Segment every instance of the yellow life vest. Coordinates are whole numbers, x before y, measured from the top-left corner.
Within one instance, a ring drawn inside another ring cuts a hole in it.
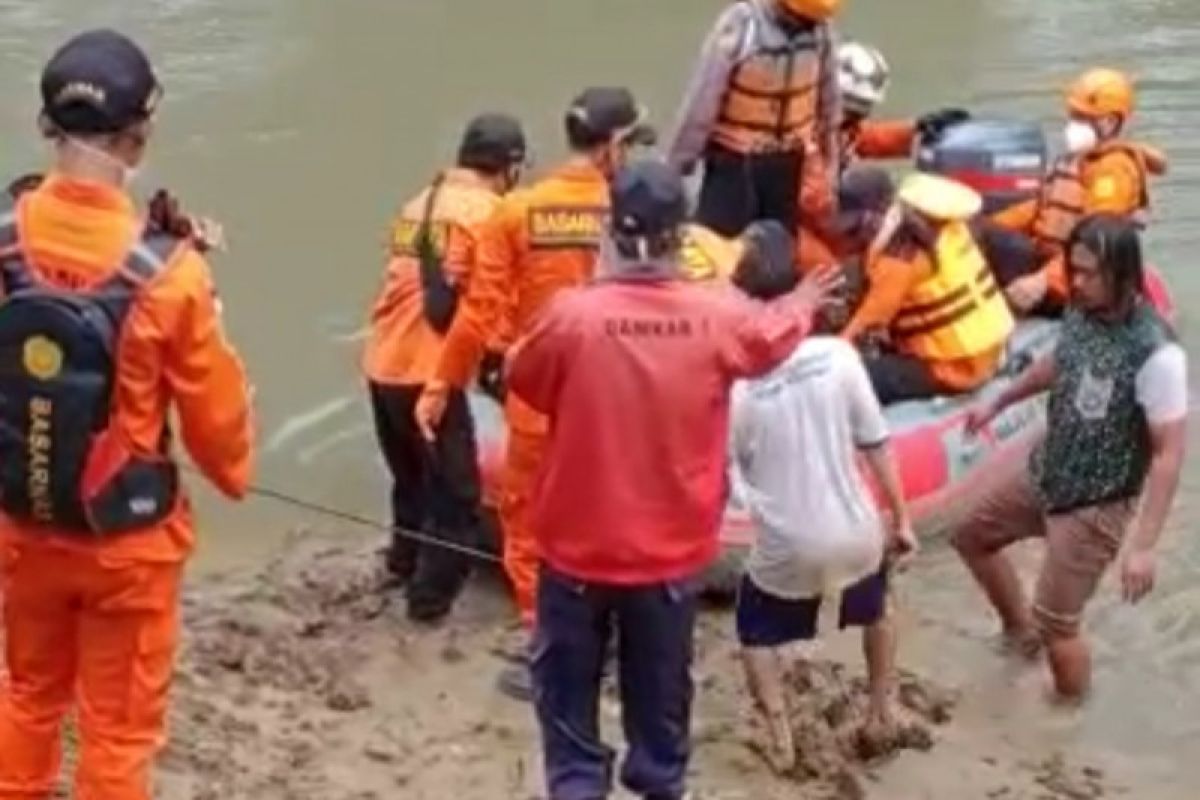
[[[757,44],[737,62],[730,76],[712,135],[713,141],[735,153],[800,152],[812,138],[818,113],[823,51],[830,46],[822,28],[815,26],[811,30],[795,33],[776,46],[764,46],[760,31],[751,29],[747,34]],[[751,25],[768,24],[757,18]]]
[[[693,223],[684,226],[681,259],[684,276],[689,280],[702,281],[713,281],[731,278],[743,251],[743,244],[740,238],[728,239],[703,226]]]
[[[1003,345],[1014,329],[1015,323],[1004,296],[965,222],[951,221],[944,224],[933,247],[934,268],[931,274],[910,291],[890,328],[892,342],[900,352],[928,361],[956,360],[981,355]]]
[[[1066,243],[1073,229],[1087,211],[1087,189],[1083,181],[1083,173],[1087,163],[1101,158],[1113,152],[1121,152],[1128,155],[1140,173],[1141,195],[1137,208],[1129,210],[1131,214],[1142,215],[1149,206],[1149,197],[1146,189],[1149,170],[1145,151],[1139,145],[1122,141],[1105,142],[1084,154],[1060,156],[1054,163],[1043,184],[1036,216],[1032,228],[1034,238],[1044,256],[1057,253]]]

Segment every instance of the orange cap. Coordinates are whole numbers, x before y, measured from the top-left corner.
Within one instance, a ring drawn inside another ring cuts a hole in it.
[[[819,21],[827,20],[835,15],[842,4],[842,0],[777,0],[784,9],[797,16]]]
[[[1132,113],[1134,101],[1134,90],[1132,82],[1128,76],[1117,70],[1106,68],[1092,68],[1085,72],[1069,85],[1066,94],[1067,107],[1072,113],[1086,118],[1093,119],[1115,114],[1125,119]]]

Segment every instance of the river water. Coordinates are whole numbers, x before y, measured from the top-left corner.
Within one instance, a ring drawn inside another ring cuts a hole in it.
[[[381,518],[383,485],[356,370],[359,328],[382,269],[386,223],[394,208],[451,155],[464,119],[483,108],[512,111],[526,119],[540,165],[558,157],[560,112],[574,92],[588,83],[627,83],[667,125],[699,42],[721,3],[631,0],[342,0],[0,0],[0,171],[7,174],[39,166],[44,152],[34,133],[37,71],[55,45],[78,28],[116,26],[142,39],[159,65],[167,92],[157,141],[141,187],[170,185],[198,212],[211,212],[225,223],[232,250],[215,264],[231,335],[242,349],[259,390],[262,483],[315,501]],[[893,87],[884,112],[909,115],[942,104],[967,105],[978,112],[1037,117],[1057,129],[1062,83],[1084,66],[1103,62],[1134,71],[1141,87],[1136,134],[1168,151],[1171,173],[1154,186],[1155,216],[1148,252],[1168,276],[1181,309],[1184,338],[1194,345],[1189,308],[1200,296],[1200,280],[1189,263],[1200,217],[1200,91],[1200,4],[1193,0],[850,0],[842,26],[844,33],[879,45],[892,63]],[[921,660],[956,680],[982,680],[987,688],[975,711],[1030,738],[1030,746],[1080,746],[1129,760],[1164,792],[1200,772],[1200,592],[1195,579],[1200,548],[1188,524],[1200,474],[1193,458],[1164,550],[1162,587],[1142,609],[1123,608],[1107,586],[1093,616],[1101,692],[1084,714],[1046,721],[1038,705],[984,655],[989,624],[954,559],[933,551],[910,579],[921,625],[911,644]],[[281,532],[307,517],[267,499],[230,507],[199,491],[205,526],[200,564],[210,568],[254,560],[278,544]]]

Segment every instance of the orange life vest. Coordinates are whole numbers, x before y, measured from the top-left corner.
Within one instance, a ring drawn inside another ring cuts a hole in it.
[[[934,267],[930,275],[911,289],[889,328],[892,340],[898,351],[929,361],[955,360],[981,355],[1003,345],[1013,330],[1015,323],[991,270],[964,221],[950,221],[943,226],[933,247]]]
[[[1141,190],[1137,207],[1129,211],[1138,221],[1144,222],[1145,212],[1149,207],[1149,198],[1146,187],[1149,169],[1145,150],[1136,144],[1122,141],[1105,142],[1082,155],[1063,155],[1055,161],[1043,185],[1035,218],[1032,225],[1032,233],[1040,251],[1045,255],[1056,253],[1065,245],[1072,230],[1087,211],[1088,189],[1084,182],[1084,172],[1087,164],[1117,151],[1126,154],[1136,166],[1140,176]]]
[[[823,51],[830,46],[821,26],[792,35],[783,45],[771,47],[759,45],[741,58],[731,73],[712,136],[716,143],[737,153],[788,152],[801,150],[813,136],[817,115]],[[745,34],[752,39],[758,39],[753,30]],[[753,25],[764,24],[761,20],[754,20]]]

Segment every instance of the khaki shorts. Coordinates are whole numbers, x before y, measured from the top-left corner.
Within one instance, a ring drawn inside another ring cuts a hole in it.
[[[1046,514],[1027,470],[1023,469],[986,491],[955,537],[955,546],[969,553],[994,553],[1020,540],[1033,537],[1043,537],[1046,541],[1045,555],[1036,586],[1032,610],[1035,623],[1043,637],[1055,639],[1077,635],[1083,610],[1093,595],[1103,574],[1116,557],[1136,508],[1135,500],[1129,499],[1082,508],[1059,514]]]

